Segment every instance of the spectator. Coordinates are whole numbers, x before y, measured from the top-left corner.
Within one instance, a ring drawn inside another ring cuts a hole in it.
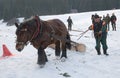
[[[69,16],[67,20],[68,24],[68,30],[71,31],[72,29],[72,25],[73,23],[71,17]]]
[[[106,23],[108,31],[110,30],[110,25],[109,27],[110,19],[111,19],[108,13],[106,16]]]
[[[114,13],[113,13],[111,17],[111,23],[113,31],[116,31],[116,21],[117,19]]]

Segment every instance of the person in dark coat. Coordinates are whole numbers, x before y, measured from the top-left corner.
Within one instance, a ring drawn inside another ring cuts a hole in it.
[[[103,15],[103,19],[101,20],[106,21],[106,19],[105,15]]]
[[[72,29],[72,25],[73,23],[71,17],[69,16],[67,20],[68,24],[68,30],[71,31]]]
[[[110,26],[109,26],[111,18],[110,17],[108,13],[105,18],[106,18],[106,23],[108,31],[110,30]]]
[[[111,17],[111,23],[113,31],[116,31],[116,21],[117,19],[114,13],[113,13]]]
[[[101,43],[103,48],[103,53],[106,55],[108,55],[107,50],[108,48],[106,40],[107,38],[107,27],[104,20],[103,22],[100,17],[97,15],[94,16],[94,21],[93,25],[90,26],[89,29],[94,31],[94,36],[96,41],[96,45],[95,48],[97,52],[98,55],[101,55],[101,50],[100,52]]]
[[[94,22],[94,15],[91,15],[92,25]]]

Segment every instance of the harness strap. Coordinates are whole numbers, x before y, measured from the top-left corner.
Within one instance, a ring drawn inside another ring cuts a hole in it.
[[[40,26],[40,24],[38,16],[35,16],[37,27],[37,29],[34,33],[31,39],[29,40],[31,41],[36,38],[39,34],[40,33],[42,32],[42,26]],[[41,27],[41,28],[40,29],[40,27]]]
[[[70,42],[73,47],[74,47],[77,52],[78,50],[77,46],[80,44],[76,42],[71,40],[66,39],[60,36],[54,35],[52,35],[52,37],[60,41]]]

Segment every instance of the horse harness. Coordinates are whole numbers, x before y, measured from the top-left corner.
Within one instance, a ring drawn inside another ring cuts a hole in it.
[[[37,30],[35,31],[33,35],[29,41],[31,41],[35,40],[38,36],[42,36],[43,26],[42,28],[42,24],[43,23],[39,22],[38,16],[35,16],[37,26]]]
[[[38,16],[35,16],[37,27],[37,29],[34,33],[30,40],[26,42],[16,42],[19,44],[25,44],[26,45],[30,42],[31,42],[36,39],[40,36],[42,36],[43,26],[42,28],[42,23],[39,22]]]
[[[30,42],[31,42],[39,37],[43,36],[42,35],[43,29],[42,24],[39,19],[38,16],[35,16],[37,26],[37,30],[36,30],[31,38],[28,42],[17,42],[20,44],[25,44],[26,45]],[[47,34],[50,36],[51,40],[56,39],[60,41],[70,42],[74,44],[72,44],[75,48],[77,52],[76,44],[77,45],[79,44],[75,42],[67,39],[65,38],[63,38],[60,36],[55,35],[55,31],[51,24],[49,24],[49,26],[51,30],[50,34]]]
[[[36,20],[37,25],[37,29],[34,33],[30,40],[29,41],[29,42],[26,42],[26,46],[30,41],[31,42],[39,37],[43,36],[42,35],[43,29],[42,24],[39,20],[37,16],[35,16],[35,18],[37,21]],[[62,40],[67,42],[71,42],[75,43],[75,42],[61,37],[56,35],[55,36],[55,31],[51,24],[49,24],[49,26],[51,29],[51,31],[49,35],[51,39],[51,40],[56,39],[61,41]]]
[[[49,33],[48,35],[50,36],[51,40],[56,39],[60,41],[71,42],[77,44],[76,42],[69,40],[65,38],[63,38],[59,36],[55,35],[55,31],[51,24],[49,24],[49,26],[51,29],[50,35]],[[42,36],[43,26],[42,28],[42,23],[40,22],[39,21],[38,17],[36,15],[35,19],[37,20],[37,24],[38,30],[36,30],[36,31],[32,37],[30,41],[32,41],[36,39],[40,36]],[[39,34],[40,34],[40,35],[39,36]]]

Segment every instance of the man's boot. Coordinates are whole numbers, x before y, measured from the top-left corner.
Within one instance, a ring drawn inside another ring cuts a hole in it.
[[[108,55],[107,50],[105,50],[103,51],[106,56],[110,55],[109,54]]]
[[[97,50],[97,54],[100,55],[101,55],[101,54],[100,50]]]

